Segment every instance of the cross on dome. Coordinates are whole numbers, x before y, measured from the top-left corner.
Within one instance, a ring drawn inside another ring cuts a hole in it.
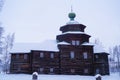
[[[73,19],[77,16],[76,15],[73,11],[72,5],[71,7],[71,11],[68,15],[68,16],[70,20],[70,21],[65,24],[78,24],[80,23],[76,21]]]
[[[75,20],[73,19],[77,16],[76,15],[73,11],[72,6],[71,7],[71,12],[68,14],[68,18],[69,16],[70,20]]]

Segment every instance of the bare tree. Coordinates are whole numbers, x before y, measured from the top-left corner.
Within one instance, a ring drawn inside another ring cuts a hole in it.
[[[4,4],[5,0],[0,0],[0,12]]]
[[[3,27],[2,28],[0,24],[0,54],[2,54],[2,39],[4,30]]]
[[[3,69],[3,45],[2,42],[3,44],[2,39],[4,30],[3,27],[2,28],[0,24],[0,73]]]
[[[110,61],[109,59],[110,63],[110,68],[112,72],[119,72],[119,76],[120,74],[120,45],[116,46],[115,46],[109,49],[109,52],[111,56],[110,57]]]
[[[2,47],[1,49],[2,45],[2,38],[4,30],[2,26],[1,28],[1,21],[0,24],[0,54],[2,54]],[[0,13],[1,11],[1,10],[4,4],[5,0],[0,0]]]
[[[116,67],[116,63],[115,56],[113,52],[113,47],[111,47],[110,49],[109,47],[110,58],[109,56],[109,61],[110,65],[109,63],[110,67],[110,71],[112,72],[116,72],[117,71]]]
[[[120,75],[120,44],[119,46],[116,46],[113,48],[113,52],[114,58],[115,59],[117,63],[117,67],[116,67],[118,72],[119,72]]]

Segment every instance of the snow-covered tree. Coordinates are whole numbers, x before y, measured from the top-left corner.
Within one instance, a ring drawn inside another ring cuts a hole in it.
[[[9,52],[13,45],[14,39],[14,33],[6,35],[4,35],[4,28],[2,27],[0,27],[0,70],[5,71],[3,72],[8,72],[9,70],[10,56]]]
[[[6,35],[2,34],[4,33],[4,29],[5,28],[1,27],[1,23],[0,26],[0,70],[3,70],[4,72],[8,72],[9,68],[10,58],[9,52],[12,47],[14,39],[14,34],[15,33]],[[0,0],[0,13],[1,11],[3,6],[5,2],[5,0]]]
[[[3,46],[4,44],[3,49],[3,71],[5,72],[9,72],[10,60],[10,54],[9,53],[11,48],[12,48],[14,40],[14,32],[13,34],[9,34],[5,37],[3,43],[4,43]]]

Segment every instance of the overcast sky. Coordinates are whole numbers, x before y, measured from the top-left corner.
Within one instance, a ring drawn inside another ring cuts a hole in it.
[[[70,11],[71,5],[73,6],[73,10],[76,14],[77,15],[75,20],[82,24],[86,25],[87,26],[85,32],[91,35],[92,36],[90,40],[92,41],[95,39],[99,39],[105,47],[113,46],[119,44],[120,44],[120,0],[4,0],[6,1],[3,8],[1,13],[0,14],[0,20],[5,28],[6,32],[10,33],[11,32],[15,32],[15,42],[39,42],[50,39],[56,39],[56,35],[60,34],[59,28],[64,25],[69,21],[68,14]]]

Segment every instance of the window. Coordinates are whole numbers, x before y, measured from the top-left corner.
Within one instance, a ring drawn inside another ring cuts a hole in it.
[[[75,73],[75,69],[71,69],[70,71],[71,73]]]
[[[72,45],[78,45],[76,46],[80,45],[80,41],[78,40],[72,40]]]
[[[84,73],[88,73],[88,69],[84,69]]]
[[[75,56],[74,51],[71,51],[70,53],[70,57],[72,60]]]
[[[54,53],[51,53],[50,56],[50,58],[54,58]]]
[[[24,54],[24,59],[27,59],[27,54]]]
[[[72,40],[72,45],[75,45],[75,40]]]
[[[87,59],[88,57],[88,56],[87,52],[84,52],[83,55],[84,59]]]
[[[76,45],[80,45],[80,41],[77,40],[76,43]]]
[[[41,71],[39,72],[43,72],[44,68],[40,68],[39,70]]]
[[[17,71],[21,71],[21,68],[19,64],[17,70]]]
[[[16,57],[16,59],[19,59],[19,54],[17,54]]]
[[[43,52],[40,53],[40,58],[43,58],[44,56]]]
[[[53,68],[50,68],[50,69],[51,74],[54,70]]]
[[[98,73],[99,75],[100,71],[97,67],[96,72],[97,75]]]
[[[98,58],[98,55],[95,55],[96,58]]]

